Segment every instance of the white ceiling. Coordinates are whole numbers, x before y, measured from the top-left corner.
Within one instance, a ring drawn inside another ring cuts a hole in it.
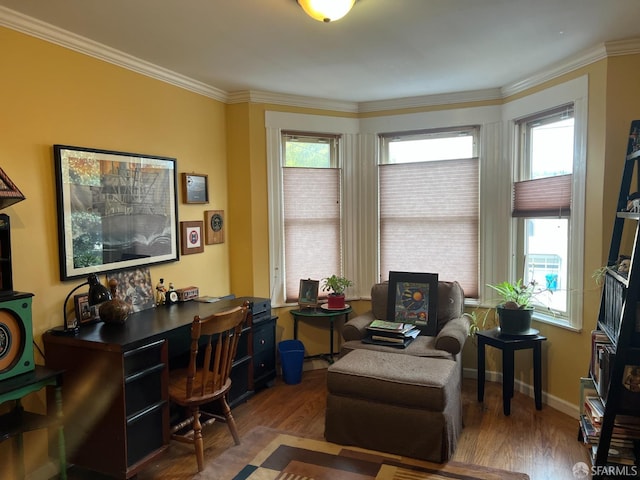
[[[513,84],[611,41],[640,37],[640,0],[359,0],[346,17],[334,23],[324,24],[308,18],[294,0],[0,0],[0,5],[89,39],[230,94],[243,91],[259,91],[352,102],[367,102],[419,96],[499,88]],[[0,8],[0,16],[11,12]]]

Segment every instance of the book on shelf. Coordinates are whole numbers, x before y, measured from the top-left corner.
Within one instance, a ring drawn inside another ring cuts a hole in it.
[[[604,406],[600,398],[596,396],[587,396],[585,399],[585,410],[590,416],[594,423],[599,424],[602,422],[602,418],[604,415]]]
[[[621,447],[617,448],[610,447],[608,453],[608,460],[611,462],[620,464],[625,465],[634,465],[636,460],[635,459],[635,455],[633,449]],[[596,445],[592,445],[592,460],[595,460],[598,446]]]

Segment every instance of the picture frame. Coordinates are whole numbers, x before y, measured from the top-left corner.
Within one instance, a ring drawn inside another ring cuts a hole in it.
[[[107,284],[113,279],[117,280],[116,294],[117,298],[128,304],[131,308],[131,312],[138,312],[156,306],[155,297],[155,286],[152,285],[150,272],[149,268],[144,267],[124,271],[112,272],[107,274]]]
[[[204,225],[203,221],[180,221],[181,235],[181,249],[182,255],[201,253],[204,251],[204,239],[203,237]]]
[[[392,321],[415,324],[420,329],[422,334],[432,336],[437,335],[437,302],[438,274],[432,273],[419,273],[390,271],[389,276],[389,281],[387,310],[387,320]]]
[[[207,245],[224,243],[224,210],[209,210],[205,212],[205,242]]]
[[[87,292],[82,294],[78,294],[74,296],[75,314],[79,326],[98,322],[100,320],[99,313],[99,305],[89,305],[89,297]]]
[[[205,204],[209,203],[208,184],[208,175],[189,173],[182,173],[182,183],[183,203],[192,204]]]
[[[175,261],[179,260],[176,161],[172,158],[62,145],[54,145],[60,274],[61,280],[85,277],[91,273],[104,273],[122,269]]]
[[[298,303],[300,309],[309,308],[315,308],[318,306],[319,280],[301,279],[299,288]]]

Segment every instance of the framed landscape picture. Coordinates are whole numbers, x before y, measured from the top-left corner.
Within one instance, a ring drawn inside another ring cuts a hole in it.
[[[176,160],[171,158],[61,145],[54,145],[58,222],[60,269],[60,280],[83,277],[91,273],[100,273],[179,260],[179,241],[177,228],[176,177]]]
[[[392,271],[389,274],[388,305],[387,318],[391,321],[414,324],[419,327],[424,335],[437,335],[437,295],[438,274],[429,273],[396,272]]]

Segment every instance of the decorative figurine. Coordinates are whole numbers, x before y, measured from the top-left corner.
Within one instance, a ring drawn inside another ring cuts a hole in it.
[[[167,289],[164,285],[164,280],[165,279],[161,278],[156,286],[156,305],[161,305],[165,303],[166,299],[166,293]]]

